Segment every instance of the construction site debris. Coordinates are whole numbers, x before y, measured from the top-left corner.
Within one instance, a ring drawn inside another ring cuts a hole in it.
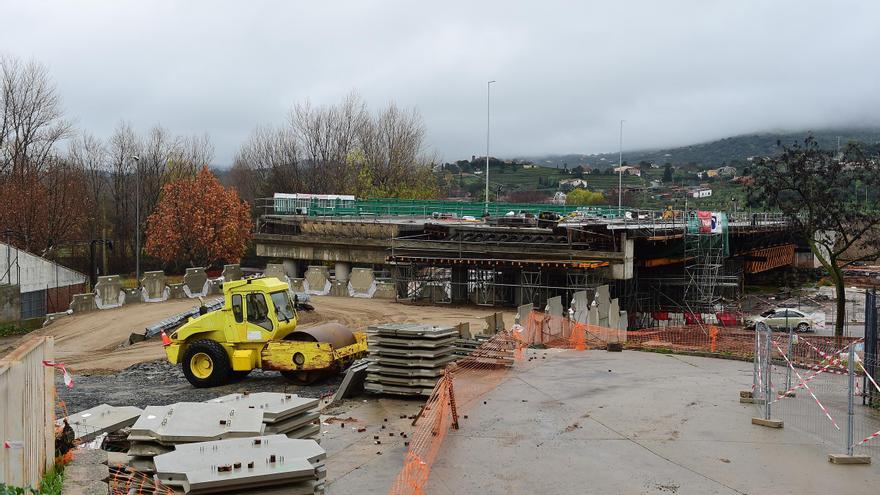
[[[143,411],[137,407],[127,406],[120,407],[103,404],[57,420],[55,425],[62,426],[66,420],[74,432],[74,438],[82,443],[90,441],[103,433],[109,433],[117,431],[127,426],[133,425]]]
[[[324,463],[327,453],[315,441],[290,439],[283,435],[268,435],[255,438],[222,440],[178,445],[174,451],[155,457],[156,476],[163,484],[182,488],[185,493],[214,493],[225,492],[238,493],[247,488],[270,487],[284,484],[286,493],[301,494],[323,493],[326,474]]]
[[[129,452],[130,458],[129,465],[140,471],[152,473],[154,469],[153,458],[166,452],[170,448],[185,443],[200,442],[230,438],[252,437],[262,435],[264,431],[263,414],[262,410],[217,403],[202,403],[182,402],[166,406],[148,406],[131,428],[127,439],[131,442]]]
[[[418,324],[385,324],[369,327],[367,331],[372,364],[368,366],[365,389],[374,392],[403,395],[429,395],[437,380],[441,376],[446,365],[456,359],[454,343],[460,334],[455,327]]]
[[[273,392],[261,392],[257,393],[239,393],[226,395],[207,401],[211,403],[220,403],[234,406],[238,408],[245,408],[262,411],[266,434],[284,434],[293,439],[308,438],[313,437],[320,431],[318,423],[320,414],[317,409],[319,405],[319,399],[299,397],[298,395]]]

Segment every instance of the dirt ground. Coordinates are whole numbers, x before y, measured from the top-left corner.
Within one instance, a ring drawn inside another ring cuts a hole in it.
[[[128,338],[133,333],[143,333],[146,326],[196,306],[197,300],[174,300],[161,303],[146,303],[129,305],[109,310],[97,311],[65,317],[29,335],[50,335],[55,337],[56,360],[64,362],[72,372],[81,374],[110,373],[124,369],[136,364],[163,359],[164,353],[159,339],[128,345]],[[416,306],[383,300],[323,296],[311,298],[316,311],[301,313],[300,324],[306,326],[336,320],[355,330],[363,330],[369,325],[388,322],[418,322],[444,324],[470,323],[472,329],[483,329],[486,323],[481,318],[498,309],[473,306]],[[508,325],[513,323],[514,312],[506,311],[504,320]]]
[[[76,412],[103,403],[114,405],[160,405],[187,400],[199,401],[242,390],[259,391],[281,391],[316,397],[334,392],[340,381],[340,377],[332,377],[314,385],[304,387],[291,384],[276,372],[255,371],[242,381],[211,389],[195,389],[185,379],[179,367],[167,363],[159,338],[131,345],[126,344],[131,333],[143,333],[146,326],[193,307],[198,303],[192,300],[175,300],[162,303],[129,305],[119,308],[65,317],[29,335],[52,335],[55,339],[56,360],[65,363],[73,375],[75,383],[73,390],[65,388],[58,373],[59,398],[64,400],[69,411]],[[473,306],[417,306],[389,301],[325,296],[311,298],[316,311],[300,313],[300,324],[306,327],[328,321],[338,321],[355,330],[363,330],[371,324],[394,322],[432,323],[453,325],[468,321],[473,331],[485,328],[484,318],[498,309]],[[0,340],[0,356],[4,347],[12,349],[18,338]],[[506,311],[505,324],[513,324],[514,313]]]

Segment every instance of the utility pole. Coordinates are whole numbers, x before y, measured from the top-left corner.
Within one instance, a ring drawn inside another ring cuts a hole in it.
[[[497,82],[494,80],[487,81],[487,121],[486,144],[485,191],[485,212],[487,215],[489,211],[488,207],[489,201],[489,158],[490,136],[490,94],[491,84]]]
[[[618,166],[619,174],[619,191],[618,212],[619,216],[622,208],[622,177],[623,173],[622,166],[622,155],[623,133],[623,125],[626,120],[620,120],[619,148],[619,168]]]
[[[134,155],[131,158],[135,161],[136,183],[136,220],[135,224],[136,234],[136,282],[138,289],[140,286],[140,215],[139,211],[140,199],[140,180],[139,157],[140,156]]]

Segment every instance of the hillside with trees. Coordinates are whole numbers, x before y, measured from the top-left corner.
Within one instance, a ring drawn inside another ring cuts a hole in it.
[[[623,152],[623,160],[629,163],[645,162],[662,164],[669,163],[679,166],[693,164],[708,167],[714,167],[748,162],[749,158],[764,156],[773,156],[781,153],[781,148],[776,144],[791,145],[802,142],[811,134],[820,149],[832,151],[836,151],[839,137],[841,149],[851,142],[862,143],[868,150],[872,147],[880,147],[880,129],[876,128],[825,129],[824,130],[777,133],[757,133],[730,137],[708,142],[678,147],[653,150],[627,151]],[[540,156],[526,158],[538,165],[551,168],[582,165],[603,168],[618,166],[618,153],[604,153],[591,155],[575,154]]]

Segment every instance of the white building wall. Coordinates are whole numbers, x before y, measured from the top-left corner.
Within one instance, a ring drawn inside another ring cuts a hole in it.
[[[86,275],[70,269],[51,261],[0,242],[0,283],[20,284],[20,292],[25,293],[33,291],[85,283],[87,279]],[[9,263],[12,269],[7,272]],[[16,267],[16,252],[18,256]]]

